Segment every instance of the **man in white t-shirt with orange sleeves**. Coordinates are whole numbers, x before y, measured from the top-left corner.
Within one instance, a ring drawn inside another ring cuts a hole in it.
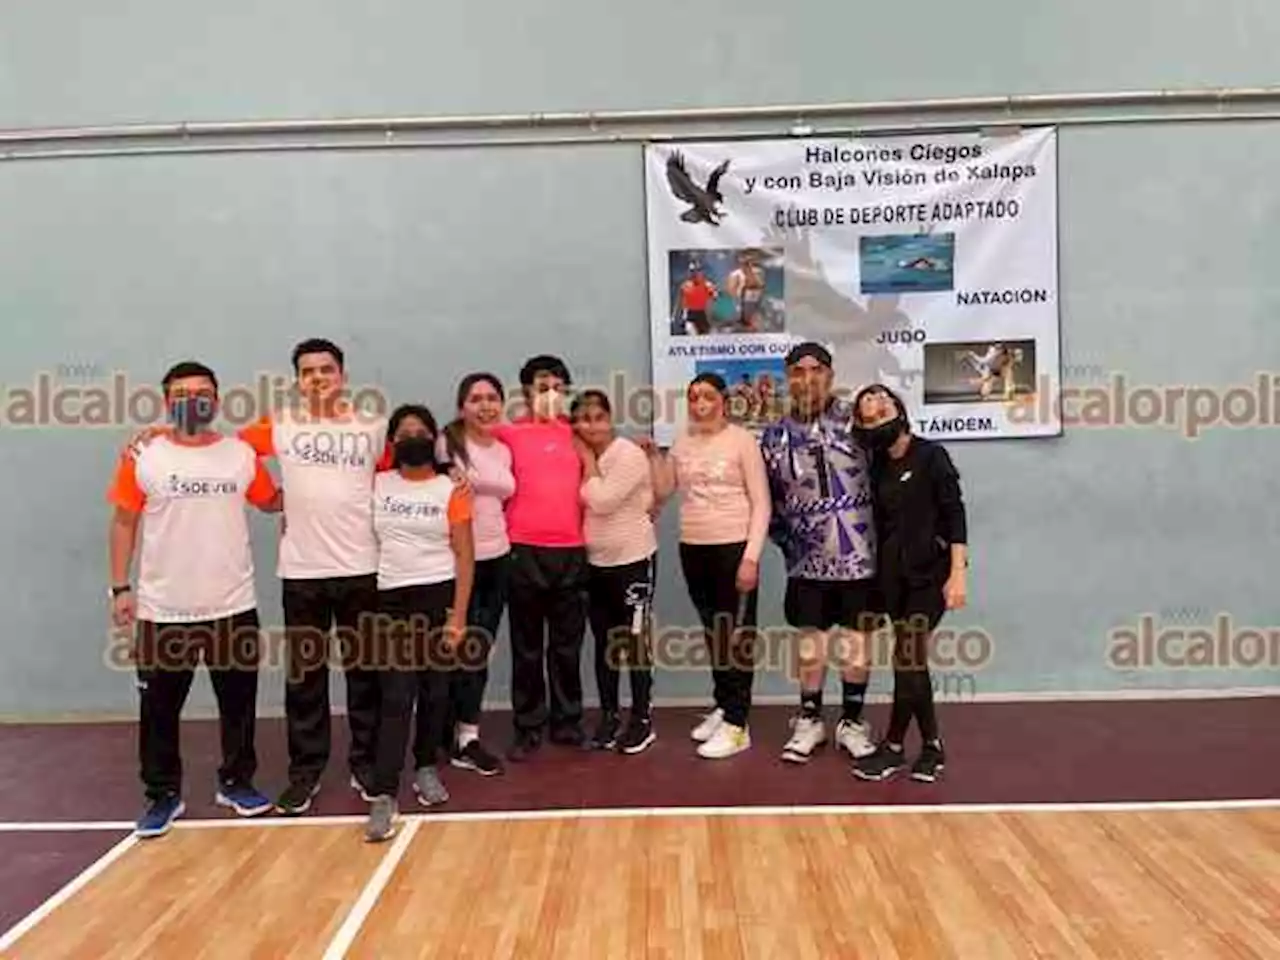
[[[330,631],[337,626],[346,681],[351,785],[371,801],[376,729],[380,698],[378,672],[372,668],[371,629],[378,612],[377,573],[378,557],[371,498],[375,473],[390,466],[385,415],[358,411],[343,394],[346,383],[344,351],[330,341],[312,338],[295,346],[292,359],[303,404],[245,427],[239,435],[263,457],[277,460],[286,497],[278,561],[289,662],[285,701],[290,761],[289,784],[275,803],[282,813],[299,815],[309,809],[331,752],[331,735],[328,664]]]
[[[248,816],[269,812],[272,803],[254,788],[256,703],[260,649],[260,628],[245,501],[268,513],[280,510],[280,492],[247,443],[209,429],[217,408],[218,379],[208,367],[190,360],[172,367],[162,382],[174,431],[126,449],[120,456],[107,499],[115,507],[109,534],[112,616],[117,628],[134,628],[133,650],[140,696],[139,755],[147,806],[136,826],[139,837],[161,836],[183,812],[180,716],[201,659],[209,671],[218,706],[223,754],[215,802]],[[141,538],[137,589],[129,579],[140,528]]]

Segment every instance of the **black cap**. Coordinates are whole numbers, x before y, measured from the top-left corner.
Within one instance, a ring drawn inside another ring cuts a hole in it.
[[[832,367],[832,356],[827,348],[813,341],[808,341],[795,345],[785,357],[785,365],[789,367],[794,365],[806,357],[812,358],[828,368]]]

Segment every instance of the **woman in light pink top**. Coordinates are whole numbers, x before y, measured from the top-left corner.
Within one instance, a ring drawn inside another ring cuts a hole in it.
[[[632,441],[615,435],[609,399],[602,391],[588,390],[575,399],[571,411],[579,454],[585,472],[580,494],[585,508],[584,525],[588,563],[589,620],[595,640],[595,671],[600,700],[600,721],[589,745],[596,749],[616,749],[627,754],[640,753],[655,741],[650,711],[652,680],[650,626],[657,542],[650,513],[655,503],[652,472],[645,450]],[[629,673],[632,706],[625,731],[619,721],[620,665],[625,663]]]
[[[757,615],[759,561],[767,536],[771,505],[764,460],[754,435],[726,418],[727,385],[719,375],[705,372],[692,380],[688,392],[690,429],[676,441],[668,457],[660,458],[656,470],[660,500],[673,491],[681,494],[679,555],[688,590],[711,646],[715,709],[691,732],[701,756],[711,758],[729,757],[751,746],[747,723],[754,677],[753,647]]]
[[[473,494],[474,579],[467,619],[469,630],[468,642],[460,653],[461,665],[452,678],[450,699],[457,731],[452,760],[454,766],[492,776],[502,771],[501,761],[483,746],[479,738],[479,721],[488,672],[488,660],[507,604],[509,544],[503,505],[515,492],[510,449],[493,435],[494,427],[501,422],[505,397],[501,382],[491,373],[472,373],[463,378],[457,390],[458,417],[443,430],[438,455],[454,475],[464,475]]]

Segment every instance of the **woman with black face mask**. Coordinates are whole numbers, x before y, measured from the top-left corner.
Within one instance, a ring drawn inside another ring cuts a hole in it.
[[[873,452],[871,471],[878,545],[877,586],[895,633],[893,702],[890,723],[875,753],[854,762],[854,774],[862,779],[877,781],[891,777],[905,767],[904,740],[912,719],[917,722],[923,746],[910,774],[915,781],[934,782],[945,766],[945,756],[934,708],[932,684],[928,666],[930,638],[946,610],[962,608],[966,599],[967,519],[957,471],[943,445],[911,434],[903,402],[885,386],[875,385],[864,388],[855,399],[856,431]]]
[[[445,803],[449,797],[436,771],[439,749],[447,746],[445,726],[448,708],[450,672],[459,662],[474,574],[471,494],[436,469],[437,424],[429,409],[421,406],[402,406],[390,417],[388,435],[394,450],[393,470],[377,474],[374,489],[374,523],[379,546],[378,581],[380,614],[375,637],[381,692],[372,802],[365,836],[372,841],[386,840],[395,833],[399,785],[416,704],[415,791],[422,805]]]

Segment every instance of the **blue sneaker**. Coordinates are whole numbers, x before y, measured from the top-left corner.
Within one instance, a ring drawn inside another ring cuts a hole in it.
[[[141,838],[152,838],[161,836],[169,832],[175,820],[185,812],[185,805],[179,796],[171,795],[164,798],[149,800],[148,808],[138,820],[136,826],[136,835]]]
[[[223,784],[218,791],[214,800],[218,805],[231,808],[239,815],[245,817],[257,816],[266,813],[272,809],[273,803],[250,784]]]

